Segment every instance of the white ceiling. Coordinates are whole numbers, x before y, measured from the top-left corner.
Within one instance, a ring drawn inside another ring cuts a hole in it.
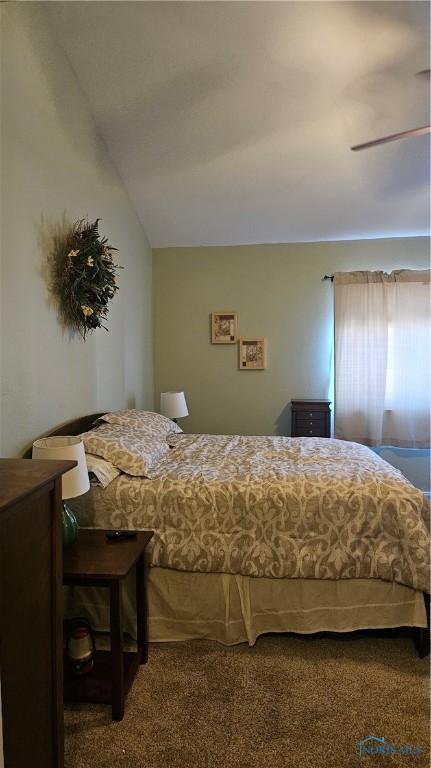
[[[153,247],[212,244],[267,243],[424,234],[429,231],[429,136],[413,138],[357,153],[348,150],[352,144],[428,123],[430,106],[428,82],[414,73],[429,66],[429,4],[423,2],[53,2],[46,4],[59,41],[66,52],[88,98],[96,120]]]

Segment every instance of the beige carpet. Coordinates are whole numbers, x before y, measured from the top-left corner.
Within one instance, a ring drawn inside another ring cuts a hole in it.
[[[261,637],[253,648],[243,645],[230,648],[208,641],[151,645],[149,664],[141,668],[128,697],[125,717],[121,723],[111,722],[109,707],[94,705],[67,705],[65,714],[66,768],[285,768],[353,768],[357,766],[429,766],[429,694],[428,681],[429,659],[419,660],[408,635],[395,637],[343,636],[305,637],[288,635]],[[424,751],[422,756],[398,755],[358,755],[358,740],[369,735],[384,737],[396,745],[419,745]]]

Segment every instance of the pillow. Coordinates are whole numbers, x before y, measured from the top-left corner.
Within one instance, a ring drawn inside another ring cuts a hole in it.
[[[81,439],[83,440],[86,452],[94,454],[108,460],[117,468],[130,475],[145,477],[151,477],[151,466],[170,450],[165,438],[161,439],[160,435],[149,435],[135,426],[106,423],[102,423],[101,425],[82,434]]]
[[[196,435],[191,435],[183,433],[172,433],[166,436],[166,440],[169,446],[173,448],[179,445],[187,445],[187,439],[191,437],[196,439]]]
[[[177,424],[167,417],[155,412],[135,409],[123,410],[104,414],[96,423],[105,422],[130,427],[143,431],[147,434],[152,436],[159,435],[163,438],[170,433],[181,433],[182,429]]]
[[[91,485],[99,485],[103,488],[105,488],[117,477],[121,474],[120,470],[115,467],[111,462],[93,454],[87,453],[86,458],[87,467],[90,478]]]

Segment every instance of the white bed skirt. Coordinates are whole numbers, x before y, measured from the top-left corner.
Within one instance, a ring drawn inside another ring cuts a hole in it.
[[[372,629],[405,626],[427,627],[426,614],[422,592],[395,583],[378,580],[355,579],[349,580],[279,579],[257,578],[226,574],[185,572],[155,567],[148,570],[149,639],[153,642],[206,638],[230,645],[246,642],[253,645],[259,635],[270,632],[314,633],[320,631],[348,632],[359,629]],[[65,591],[66,616],[86,616],[96,630],[109,631],[109,602],[106,588],[67,587]],[[123,587],[123,614],[124,628],[132,637],[136,637],[134,575],[132,572]]]

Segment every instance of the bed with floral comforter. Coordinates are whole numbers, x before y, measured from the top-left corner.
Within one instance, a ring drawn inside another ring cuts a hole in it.
[[[152,565],[183,571],[237,574],[254,577],[324,579],[382,579],[429,592],[429,510],[423,494],[409,483],[404,476],[369,449],[358,444],[335,439],[176,434],[170,437],[171,450],[161,456],[152,468],[151,479],[121,474],[104,489],[94,488],[94,517],[89,523],[101,527],[133,529],[153,528]]]

